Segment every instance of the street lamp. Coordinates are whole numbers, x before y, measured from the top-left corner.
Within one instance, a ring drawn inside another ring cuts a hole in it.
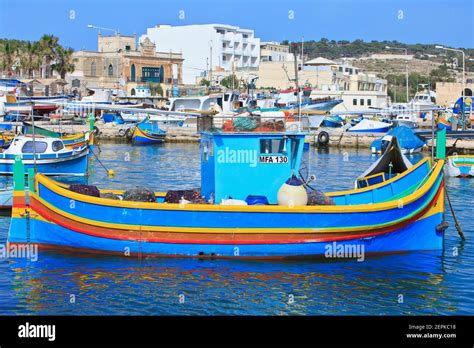
[[[116,35],[120,32],[116,29],[107,28],[103,27],[95,26],[90,24],[88,25],[87,26],[87,27],[93,29],[104,30],[113,31],[115,34]]]
[[[465,85],[466,78],[465,73],[465,52],[462,50],[445,47],[440,45],[439,45],[434,46],[438,49],[449,50],[449,51],[460,52],[462,53],[463,61],[463,66],[462,85],[462,93],[461,95],[463,99],[463,103],[464,103]]]
[[[398,47],[394,47],[386,46],[385,49],[399,50],[403,50],[405,51],[406,61],[406,103],[410,102],[409,101],[409,84],[408,65],[408,50],[405,48]]]

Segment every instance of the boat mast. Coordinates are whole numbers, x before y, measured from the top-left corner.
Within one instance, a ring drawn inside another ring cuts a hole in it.
[[[37,171],[36,166],[36,151],[35,134],[34,115],[33,110],[33,106],[31,109],[32,133],[33,149],[33,164],[35,175]]]
[[[298,78],[298,71],[297,54],[296,45],[295,43],[293,52],[294,56],[294,60],[295,78],[295,83],[298,99],[298,112],[299,126],[301,123],[301,98],[299,85]]]

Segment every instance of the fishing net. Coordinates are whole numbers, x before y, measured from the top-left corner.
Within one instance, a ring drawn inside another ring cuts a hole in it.
[[[146,202],[156,202],[156,198],[154,193],[150,190],[146,188],[141,187],[137,187],[136,189],[127,190],[124,194],[123,196],[123,200],[127,201]]]
[[[100,192],[96,186],[90,185],[72,184],[68,187],[70,191],[89,196],[98,197],[100,197]]]
[[[327,196],[322,192],[316,190],[312,190],[314,191],[308,192],[308,200],[307,205],[313,206],[316,205],[335,205],[334,201],[331,197]]]
[[[117,194],[111,193],[101,193],[100,197],[103,198],[117,200],[122,200],[123,198],[122,196]]]
[[[166,203],[179,203],[181,199],[183,199],[195,204],[207,204],[207,203],[204,198],[201,197],[200,192],[199,190],[171,190],[167,192],[167,193],[164,200]]]
[[[233,121],[233,126],[235,130],[240,131],[247,131],[254,130],[257,126],[257,121],[251,118],[247,117],[236,117]]]

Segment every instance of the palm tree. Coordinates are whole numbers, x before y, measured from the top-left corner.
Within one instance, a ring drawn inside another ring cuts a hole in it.
[[[72,57],[74,52],[72,48],[63,48],[62,46],[58,46],[56,50],[54,59],[55,63],[51,65],[52,70],[57,71],[60,75],[63,80],[65,77],[66,73],[75,71],[74,62],[78,60]]]
[[[27,41],[23,48],[21,52],[21,67],[27,72],[28,78],[33,78],[33,71],[34,71],[40,68],[42,58],[41,55],[39,43],[35,42]]]
[[[13,75],[13,67],[15,63],[18,53],[18,47],[17,43],[11,40],[7,40],[2,43],[1,48],[1,57],[2,55],[1,64],[2,70],[6,71],[9,77]]]
[[[41,55],[44,57],[45,65],[45,78],[50,77],[52,71],[51,64],[55,57],[58,47],[60,47],[58,43],[59,39],[52,35],[48,35],[44,34],[39,41],[39,46],[41,51]]]

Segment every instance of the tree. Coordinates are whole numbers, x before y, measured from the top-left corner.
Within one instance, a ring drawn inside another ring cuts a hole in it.
[[[56,52],[59,46],[58,42],[59,40],[56,36],[44,34],[39,41],[39,45],[41,52],[41,54],[44,58],[45,63],[46,67],[45,72],[45,76],[46,78],[50,77],[52,72],[51,65],[52,61],[56,58]]]
[[[58,46],[55,51],[55,55],[54,57],[55,63],[51,65],[51,69],[58,72],[63,80],[65,77],[66,73],[71,72],[75,70],[74,62],[77,60],[72,57],[74,51],[70,48],[63,48],[62,46]]]
[[[163,90],[160,84],[161,83],[158,83],[148,82],[148,88],[150,89],[151,95],[158,95],[163,96]]]
[[[21,66],[27,73],[28,78],[33,78],[33,71],[39,69],[41,62],[42,57],[41,56],[38,42],[27,41],[22,50],[20,56],[20,62]]]
[[[204,86],[209,87],[210,85],[210,81],[206,79],[201,79],[199,83],[200,86]]]
[[[227,88],[237,89],[239,88],[240,82],[239,80],[235,74],[231,74],[222,79],[220,83],[223,86]]]
[[[1,49],[1,53],[2,57],[1,62],[2,70],[8,71],[7,72],[10,77],[12,75],[13,67],[14,64],[18,54],[18,47],[17,43],[11,40],[6,40],[2,45]]]

